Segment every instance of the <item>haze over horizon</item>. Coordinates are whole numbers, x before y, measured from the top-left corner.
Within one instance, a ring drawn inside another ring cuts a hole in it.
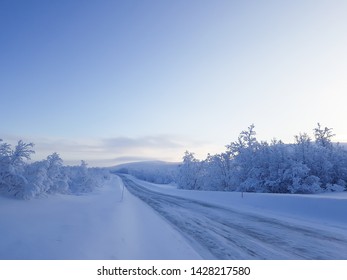
[[[145,1],[37,1],[4,1],[0,3],[0,87],[2,106],[0,116],[2,120],[1,137],[4,141],[12,143],[20,139],[35,143],[34,160],[43,158],[53,152],[58,152],[66,163],[77,163],[83,159],[92,165],[105,166],[123,162],[155,159],[178,162],[186,149],[195,152],[198,157],[223,151],[224,146],[237,139],[238,134],[254,122],[258,139],[268,141],[275,137],[289,143],[294,141],[294,135],[304,131],[311,135],[317,122],[334,129],[334,141],[347,142],[347,131],[344,122],[347,118],[346,101],[347,97],[347,1],[330,1],[314,0],[294,1],[162,1],[151,0]]]

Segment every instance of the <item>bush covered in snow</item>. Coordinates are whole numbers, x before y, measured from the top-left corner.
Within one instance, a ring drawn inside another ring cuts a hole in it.
[[[108,173],[105,169],[89,168],[83,160],[80,166],[63,166],[63,161],[57,153],[48,156],[45,160],[29,163],[27,161],[33,153],[33,143],[27,144],[21,141],[12,149],[11,145],[4,143],[0,138],[0,193],[5,195],[23,199],[28,199],[46,194],[60,193],[67,194],[77,194],[91,191],[97,187],[101,186],[103,180],[108,177]]]
[[[331,128],[322,128],[319,124],[314,130],[315,142],[306,133],[295,136],[295,144],[285,144],[281,141],[274,140],[270,143],[266,142],[258,142],[253,124],[246,131],[242,131],[237,140],[226,146],[227,150],[223,153],[215,155],[209,155],[206,159],[201,161],[196,159],[193,153],[186,152],[183,158],[183,162],[180,167],[177,182],[181,188],[189,189],[260,192],[285,193],[314,193],[326,191],[341,191],[346,190],[347,174],[347,151],[330,141],[333,136]]]
[[[100,187],[105,179],[109,179],[109,173],[106,169],[98,168],[88,168],[86,163],[82,160],[80,166],[72,166],[64,167],[65,173],[67,174],[70,193],[79,194],[93,191],[96,187]]]

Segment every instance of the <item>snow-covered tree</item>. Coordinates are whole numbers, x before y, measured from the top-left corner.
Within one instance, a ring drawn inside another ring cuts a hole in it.
[[[229,151],[223,153],[214,155],[209,154],[207,158],[204,162],[205,174],[205,184],[204,189],[213,190],[229,191],[233,190],[233,184],[232,180],[231,173],[233,166],[232,167],[233,162]]]
[[[253,188],[242,183],[251,177],[251,172],[254,172],[254,161],[256,153],[259,148],[259,144],[255,136],[256,134],[254,127],[255,127],[252,123],[247,130],[241,132],[239,136],[237,141],[233,142],[229,145],[226,146],[227,150],[233,158],[233,167],[231,171],[232,183],[233,184],[232,188],[242,191],[245,190],[254,190],[254,182],[252,181]]]
[[[15,147],[15,148],[11,153],[11,164],[14,166],[20,166],[24,164],[25,160],[30,160],[32,154],[35,153],[32,149],[34,146],[34,144],[32,143],[25,143],[21,140],[20,139]]]
[[[314,134],[316,143],[321,146],[325,148],[331,148],[332,144],[331,139],[336,135],[332,133],[332,129],[327,127],[326,127],[323,129],[320,124],[319,122],[317,125],[317,128],[314,128]]]
[[[48,156],[45,160],[35,162],[30,164],[25,167],[25,171],[24,175],[27,181],[25,185],[23,190],[24,198],[30,198],[50,193],[50,194],[57,193],[69,193],[68,177],[63,166],[63,161],[57,153],[52,153],[54,154]]]
[[[284,174],[284,178],[287,182],[288,186],[288,190],[292,193],[315,193],[321,191],[320,184],[320,179],[313,175],[309,175],[309,168],[305,165],[299,162],[295,162],[286,170]]]
[[[51,186],[51,181],[48,176],[47,172],[48,164],[47,160],[42,160],[29,164],[26,166],[24,175],[27,181],[23,189],[23,198],[26,199],[34,198],[35,197],[46,194],[49,190]]]
[[[24,187],[27,183],[27,180],[24,175],[24,170],[26,162],[34,152],[32,149],[34,145],[31,143],[24,143],[21,139],[17,144],[13,150],[12,150],[10,145],[2,143],[1,152],[1,191],[9,195],[19,197],[24,197]]]
[[[67,168],[65,168],[69,178],[69,190],[73,193],[77,193],[75,194],[90,192],[97,187],[98,187],[98,184],[96,178],[92,176],[90,170],[87,166],[86,162],[82,160],[80,166],[75,166]]]
[[[69,188],[67,175],[65,173],[63,168],[63,161],[57,153],[53,153],[47,157],[47,175],[50,182],[50,186],[49,191],[51,193],[59,192],[57,193],[67,193]]]
[[[304,164],[308,163],[309,159],[309,158],[311,155],[313,147],[312,144],[311,139],[308,135],[307,133],[300,133],[299,135],[295,135],[295,139],[294,150],[296,159]]]
[[[194,157],[194,153],[193,153],[186,151],[183,157],[183,162],[181,166],[179,167],[178,180],[178,184],[181,188],[194,190],[196,189],[200,189],[202,185],[198,184],[201,179],[202,163]]]
[[[4,188],[6,186],[6,182],[5,179],[9,171],[9,167],[11,159],[11,145],[5,143],[4,144],[2,139],[0,139],[0,188]]]
[[[192,153],[186,152],[180,170],[179,184],[182,188],[209,190],[232,190],[257,192],[294,193],[313,193],[323,191],[340,191],[346,189],[347,183],[347,151],[339,146],[332,143],[333,132],[331,128],[323,128],[319,125],[314,130],[315,141],[313,143],[307,133],[301,133],[295,137],[295,144],[285,144],[281,141],[274,140],[270,143],[257,141],[254,125],[249,126],[247,130],[241,132],[237,140],[226,146],[226,152],[215,155],[210,155],[203,161],[197,161]]]
[[[34,152],[32,143],[24,143],[21,139],[13,149],[10,144],[4,143],[0,138],[0,193],[6,195],[12,196],[23,199],[28,199],[44,195],[55,193],[79,193],[92,191],[96,187],[100,186],[104,180],[108,179],[108,171],[104,169],[88,168],[86,163],[82,161],[81,166],[63,166],[63,161],[57,153],[50,154],[45,160],[29,163],[30,157]]]

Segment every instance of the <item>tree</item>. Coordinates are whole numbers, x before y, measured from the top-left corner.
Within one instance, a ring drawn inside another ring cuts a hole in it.
[[[205,189],[211,189],[225,191],[229,191],[234,190],[233,187],[231,175],[232,167],[232,160],[231,155],[229,151],[223,153],[214,155],[213,156],[209,154],[207,158],[204,162],[204,164],[206,171],[204,172],[208,182],[205,182]]]
[[[76,166],[68,168],[67,173],[68,171],[69,183],[69,190],[73,193],[82,193],[91,192],[97,185],[96,179],[91,173],[87,166],[87,163],[83,160],[82,159],[80,166]]]
[[[243,191],[247,190],[249,191],[254,189],[254,182],[252,179],[252,186],[244,182],[247,180],[250,182],[251,172],[255,171],[254,168],[254,161],[256,153],[259,148],[259,144],[255,136],[256,134],[254,127],[254,123],[248,127],[248,130],[242,131],[239,136],[237,141],[230,144],[226,146],[227,150],[233,158],[233,167],[231,173],[231,177],[235,188],[243,192]]]
[[[5,178],[9,171],[9,168],[11,156],[11,147],[10,145],[6,143],[2,143],[3,141],[4,140],[0,139],[0,190],[6,186]]]
[[[1,185],[1,189],[10,195],[19,197],[23,197],[25,185],[27,184],[27,180],[24,175],[25,160],[30,160],[30,156],[35,152],[31,148],[35,145],[32,143],[25,143],[21,140],[19,140],[13,151],[8,144],[1,144],[2,162]]]
[[[23,164],[24,162],[24,160],[30,160],[31,156],[31,154],[36,153],[31,149],[35,146],[34,145],[33,143],[25,143],[21,140],[19,140],[18,143],[13,151],[12,150],[11,157],[11,163],[12,165],[16,165],[18,166]]]
[[[51,181],[48,177],[47,171],[48,165],[47,159],[29,164],[25,167],[25,171],[24,175],[27,181],[23,190],[23,194],[22,198],[28,199],[39,196],[48,192],[51,187]]]
[[[320,180],[317,176],[309,175],[309,168],[305,165],[299,162],[293,162],[291,166],[285,172],[284,177],[288,184],[288,190],[292,193],[316,193],[321,191],[320,184]]]
[[[200,189],[202,185],[199,185],[199,178],[201,175],[201,171],[202,163],[197,160],[194,156],[194,153],[193,153],[186,151],[183,157],[183,162],[181,166],[179,168],[178,183],[181,188],[194,190],[196,189]]]
[[[256,137],[255,138],[256,133],[254,130],[255,126],[252,123],[248,128],[248,130],[242,131],[239,136],[237,141],[233,142],[229,145],[226,146],[227,150],[229,151],[232,156],[236,156],[242,152],[246,149],[250,149],[251,150],[256,149],[258,143]]]
[[[69,187],[68,184],[68,179],[62,168],[63,164],[63,160],[60,158],[59,154],[55,152],[47,157],[47,161],[48,165],[47,168],[47,175],[50,182],[50,185],[49,192],[54,193],[56,192],[61,193],[65,193],[67,192]]]
[[[326,127],[323,129],[320,124],[321,123],[317,123],[317,128],[314,128],[314,134],[316,143],[321,146],[325,148],[331,148],[332,146],[331,138],[335,136],[336,135],[332,133],[332,128],[328,128]]]
[[[309,159],[307,158],[309,157],[311,152],[312,152],[311,138],[309,137],[307,133],[300,133],[299,135],[295,135],[295,143],[294,147],[295,155],[298,160],[304,164],[306,164],[307,163]]]

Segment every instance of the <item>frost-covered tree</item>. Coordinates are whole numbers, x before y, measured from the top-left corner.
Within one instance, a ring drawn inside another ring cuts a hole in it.
[[[285,145],[281,141],[273,140],[270,144],[265,141],[261,142],[258,146],[257,150],[253,156],[252,162],[250,162],[251,168],[248,176],[242,183],[242,189],[247,191],[266,192],[273,192],[278,193],[287,191],[287,187],[283,181],[283,174],[290,164],[288,157],[288,151]]]
[[[331,139],[336,135],[332,133],[332,129],[327,127],[323,128],[321,127],[320,123],[318,123],[316,128],[314,128],[314,134],[316,143],[321,146],[325,148],[331,148],[332,146],[332,144]]]
[[[309,168],[305,165],[299,162],[293,162],[293,164],[286,170],[284,174],[284,178],[288,185],[288,189],[290,193],[315,193],[321,191],[320,184],[320,179],[313,175],[309,175]]]
[[[51,186],[51,182],[48,176],[47,172],[48,164],[47,160],[41,160],[43,161],[38,161],[30,164],[26,166],[24,175],[27,181],[24,186],[23,193],[23,198],[28,199],[40,196],[46,194],[49,190]]]
[[[331,128],[323,127],[319,124],[314,130],[314,143],[306,132],[295,136],[295,144],[285,144],[281,141],[274,140],[270,143],[257,141],[254,125],[249,126],[247,130],[241,132],[237,140],[226,146],[226,152],[215,155],[210,155],[203,161],[197,161],[192,153],[186,152],[180,172],[180,186],[184,188],[208,190],[230,190],[260,192],[289,193],[314,193],[324,191],[339,191],[346,190],[347,182],[347,151],[340,146],[332,143],[333,132]]]
[[[252,184],[243,184],[243,182],[252,178],[251,173],[255,171],[254,168],[254,161],[256,153],[259,148],[259,144],[255,136],[256,134],[254,129],[255,127],[252,123],[247,130],[241,132],[239,136],[237,141],[233,142],[229,145],[226,146],[227,150],[233,158],[233,167],[231,171],[232,183],[233,184],[232,188],[243,191],[246,190],[250,191],[254,191],[254,180],[252,180]]]
[[[15,148],[11,153],[11,164],[15,166],[20,166],[24,164],[25,160],[30,160],[32,154],[35,153],[32,149],[34,146],[34,144],[32,143],[25,143],[21,140],[20,139],[15,147]]]
[[[47,157],[47,175],[50,182],[50,185],[49,192],[54,193],[56,192],[61,193],[67,193],[69,188],[67,175],[65,173],[63,168],[63,161],[57,153],[53,153]]]
[[[229,151],[223,153],[214,155],[209,154],[206,160],[204,161],[205,177],[204,179],[205,183],[204,189],[213,190],[229,191],[234,190],[232,180],[231,174],[232,168],[232,159]]]
[[[295,135],[294,151],[296,159],[304,164],[308,163],[309,159],[309,158],[311,155],[313,147],[312,144],[311,139],[308,135],[307,133],[300,133],[299,135]]]
[[[67,168],[65,168],[69,178],[69,190],[73,193],[78,193],[76,194],[90,192],[95,188],[98,186],[98,185],[97,181],[95,177],[91,175],[90,169],[88,169],[87,164],[86,162],[82,160],[80,166],[76,166]]]
[[[2,192],[12,196],[20,197],[24,197],[24,187],[27,183],[27,180],[24,175],[24,170],[26,162],[34,152],[32,149],[34,145],[31,143],[24,143],[21,139],[17,144],[13,150],[8,144],[2,144],[1,151],[2,154],[1,159],[1,190]]]
[[[332,169],[330,174],[331,178],[331,180],[330,185],[327,185],[327,190],[334,191],[341,191],[345,189],[346,191],[347,183],[347,151],[338,144],[336,145],[335,145],[330,157],[330,162],[332,166]],[[330,187],[335,186],[335,188]],[[336,187],[337,185],[340,187]]]
[[[345,187],[346,178],[346,166],[347,154],[345,150],[341,149],[340,145],[335,145],[332,143],[332,139],[335,134],[333,134],[332,129],[327,127],[323,128],[318,122],[317,128],[314,129],[315,143],[314,145],[310,145],[307,151],[307,157],[305,163],[309,169],[309,174],[318,177],[320,180],[322,190],[332,190],[331,186],[340,184]],[[332,189],[339,189],[337,186]]]
[[[178,184],[181,188],[194,190],[197,189],[201,189],[201,184],[199,184],[201,179],[202,163],[194,157],[194,153],[193,153],[186,151],[183,157],[183,162],[181,166],[179,167],[178,178]]]
[[[34,152],[32,143],[24,143],[21,139],[13,149],[10,144],[4,143],[0,138],[0,193],[6,195],[24,199],[28,199],[44,195],[55,193],[79,193],[92,191],[96,187],[100,186],[108,177],[108,171],[104,169],[88,168],[86,163],[82,161],[81,166],[63,166],[63,161],[57,153],[51,154],[44,160],[29,163],[30,157]]]
[[[5,179],[9,171],[9,167],[11,159],[11,145],[5,143],[4,144],[2,139],[0,139],[0,188],[2,187],[3,189],[6,185],[6,183]]]
[[[27,181],[24,188],[24,198],[30,198],[38,196],[49,193],[68,193],[69,191],[68,178],[64,171],[62,163],[64,163],[57,153],[52,153],[54,154],[48,156],[45,160],[35,162],[30,164],[26,166],[25,171],[25,177]]]
[[[233,142],[229,145],[226,146],[227,149],[233,157],[237,156],[238,155],[246,150],[250,151],[254,151],[257,148],[258,144],[256,137],[255,138],[256,133],[254,129],[255,128],[254,124],[253,124],[249,126],[247,130],[241,132],[239,136],[237,141]]]

